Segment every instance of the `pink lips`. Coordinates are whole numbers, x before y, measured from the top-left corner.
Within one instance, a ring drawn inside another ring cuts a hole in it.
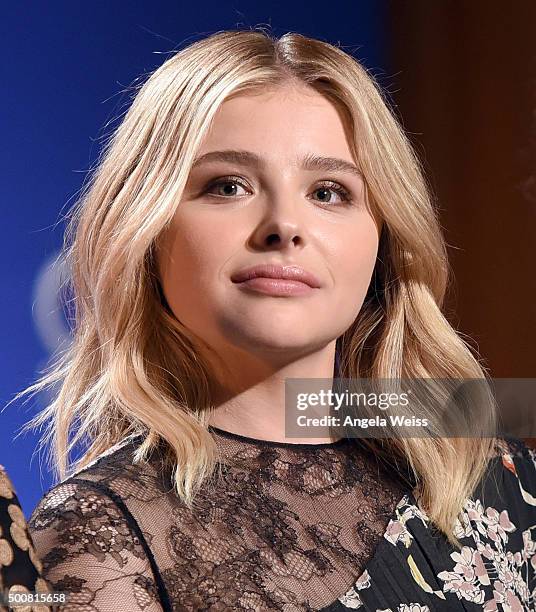
[[[313,288],[320,288],[320,281],[312,274],[297,266],[281,266],[273,264],[265,264],[251,267],[242,270],[232,276],[231,280],[236,283],[259,277],[277,279],[298,281],[306,284]]]
[[[303,295],[308,293],[312,290],[321,286],[320,282],[314,275],[303,269],[297,266],[283,266],[272,264],[266,264],[250,267],[242,270],[232,276],[231,279],[234,283],[242,283],[249,288],[266,294],[283,296],[288,295]]]

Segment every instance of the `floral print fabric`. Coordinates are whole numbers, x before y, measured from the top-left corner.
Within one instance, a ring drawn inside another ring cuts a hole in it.
[[[471,498],[466,501],[460,520],[456,521],[454,532],[464,546],[459,552],[445,538],[434,533],[427,516],[420,508],[412,494],[406,494],[398,503],[373,559],[351,589],[326,610],[373,610],[377,612],[422,612],[467,610],[517,612],[536,609],[536,452],[517,439],[500,440],[499,454],[491,461],[488,472]]]

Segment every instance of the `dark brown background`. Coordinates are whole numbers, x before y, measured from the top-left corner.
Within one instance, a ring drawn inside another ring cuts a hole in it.
[[[445,314],[483,358],[482,363],[493,377],[536,377],[536,133],[536,2],[431,2],[427,0],[390,3],[390,52],[392,71],[387,84],[395,109],[418,152],[439,206],[454,279],[446,300]],[[536,438],[529,443],[536,447]]]

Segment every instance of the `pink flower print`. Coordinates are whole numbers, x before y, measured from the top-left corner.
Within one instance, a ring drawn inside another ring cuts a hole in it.
[[[480,553],[471,547],[466,546],[459,552],[455,551],[450,554],[451,558],[456,562],[452,572],[444,571],[439,573],[437,577],[445,582],[443,590],[447,592],[454,592],[459,597],[475,603],[480,604],[484,602],[485,593],[480,587],[483,585],[490,585],[490,580],[482,559]]]
[[[443,589],[444,592],[451,592],[457,595],[460,599],[462,598],[468,601],[480,604],[484,602],[485,592],[479,588],[475,581],[468,582],[463,579],[459,573],[453,572],[443,571],[438,574],[438,577],[445,582]]]
[[[507,510],[504,510],[499,514],[496,509],[487,507],[486,514],[489,521],[488,532],[488,537],[495,542],[499,541],[500,538],[505,544],[508,540],[507,532],[511,532],[515,530],[515,525],[510,521]]]
[[[485,603],[483,607],[483,612],[498,612],[497,604],[495,600],[496,599],[493,599],[486,602]]]
[[[463,546],[461,553],[454,552],[450,555],[455,562],[454,571],[461,576],[463,576],[466,581],[471,581],[478,578],[482,584],[490,584],[489,577],[479,552],[468,546]]]
[[[506,531],[511,532],[515,530],[515,525],[510,521],[507,510],[503,510],[500,514],[499,525],[500,523],[501,528],[505,530]]]
[[[524,547],[522,553],[525,560],[531,558],[531,562],[534,567],[536,548],[536,541],[532,539],[531,529],[523,531],[522,535]]]
[[[497,603],[503,604],[504,608],[510,612],[524,612],[524,608],[521,603],[518,597],[500,581],[498,580],[494,582],[494,596]]]
[[[476,552],[474,556],[475,568],[475,575],[480,581],[481,585],[490,585],[490,579],[482,558],[479,552]]]
[[[399,520],[391,520],[388,525],[386,530],[384,536],[390,543],[396,546],[398,542],[402,542],[407,547],[409,547],[412,539],[411,535],[408,531],[403,523]]]
[[[524,608],[518,598],[512,591],[508,591],[506,597],[507,603],[509,607],[510,612],[524,612]]]

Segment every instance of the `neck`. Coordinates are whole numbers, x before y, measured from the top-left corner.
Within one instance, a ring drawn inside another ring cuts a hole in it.
[[[285,434],[285,418],[286,412],[285,395],[285,379],[322,379],[322,388],[333,383],[335,341],[322,350],[308,355],[273,369],[264,363],[242,361],[240,368],[232,369],[227,365],[229,372],[218,380],[226,380],[225,384],[218,384],[213,387],[214,409],[208,423],[222,430],[253,439],[287,443],[329,443],[339,439],[329,434],[329,428],[304,428],[304,435],[288,437]],[[318,385],[311,382],[311,392],[316,392]],[[297,411],[289,407],[289,415],[293,418]],[[232,371],[239,372],[239,376],[232,376]]]

